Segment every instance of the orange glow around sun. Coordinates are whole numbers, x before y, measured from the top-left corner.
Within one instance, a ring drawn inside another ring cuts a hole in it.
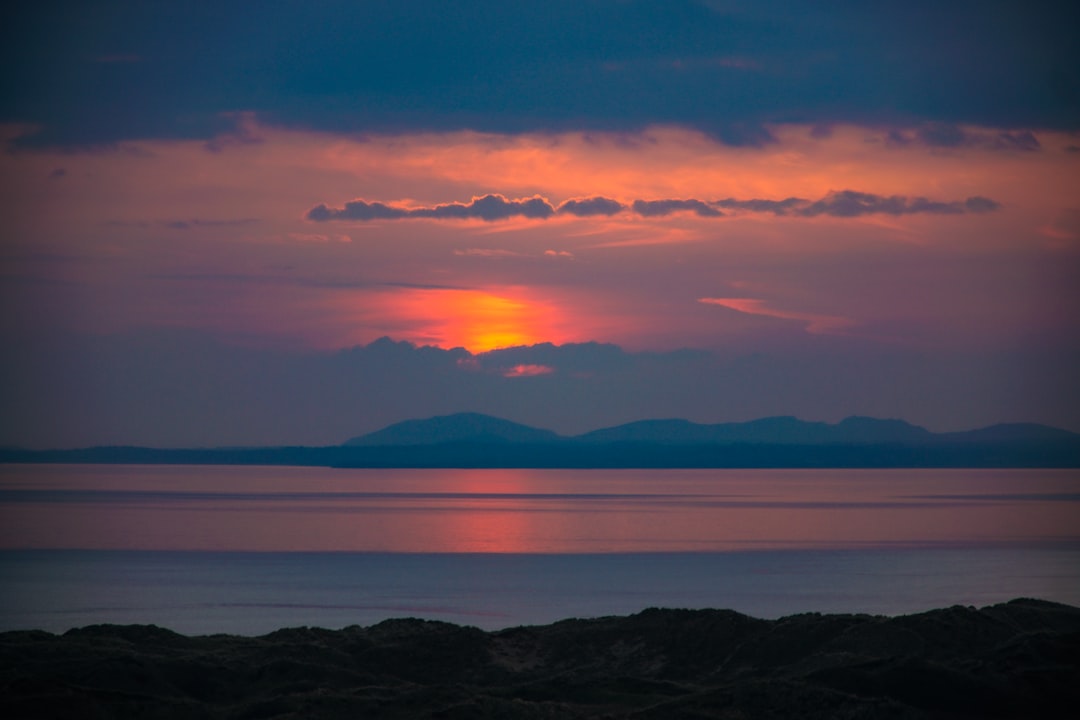
[[[390,301],[396,314],[418,327],[414,341],[446,347],[463,347],[474,353],[509,347],[551,342],[558,344],[568,340],[560,329],[561,313],[549,303],[532,299],[523,290],[511,288],[492,292],[477,290],[416,289],[397,292]]]

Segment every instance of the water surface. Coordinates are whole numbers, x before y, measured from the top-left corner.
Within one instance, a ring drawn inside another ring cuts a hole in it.
[[[153,623],[189,633],[264,633],[288,624],[336,627],[408,615],[494,628],[553,621],[565,617],[631,613],[650,606],[727,607],[765,618],[806,611],[898,614],[954,604],[983,605],[1025,595],[1080,605],[1080,480],[1074,470],[337,470],[320,468],[165,466],[9,466],[0,469],[0,629],[37,628],[59,631],[96,622]]]
[[[149,550],[548,553],[654,552],[800,548],[845,548],[865,546],[1044,542],[1079,539],[1080,482],[1075,471],[1013,470],[390,470],[272,467],[0,465],[0,548],[127,549]]]

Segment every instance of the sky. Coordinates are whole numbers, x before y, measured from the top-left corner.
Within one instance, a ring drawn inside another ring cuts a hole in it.
[[[711,424],[785,415],[832,423],[851,415],[900,418],[939,432],[1007,422],[1038,422],[1080,431],[1080,56],[1078,6],[1051,2],[861,2],[554,0],[545,3],[437,2],[42,2],[0,9],[0,229],[0,446],[335,444],[401,420],[472,410],[570,434],[641,419],[673,416]]]

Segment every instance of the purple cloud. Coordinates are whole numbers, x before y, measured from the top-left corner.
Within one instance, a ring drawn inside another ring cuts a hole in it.
[[[496,194],[489,194],[466,203],[450,203],[427,207],[409,208],[361,200],[348,201],[341,209],[321,204],[309,210],[305,217],[314,222],[391,220],[415,218],[440,219],[481,219],[489,222],[517,217],[546,219],[558,214],[580,217],[611,216],[628,211],[645,218],[665,217],[678,212],[691,212],[703,218],[718,218],[726,216],[722,209],[771,214],[778,216],[814,217],[822,215],[844,218],[875,214],[903,215],[914,214],[955,214],[991,212],[1000,208],[1002,204],[986,197],[974,196],[962,201],[936,201],[924,197],[886,196],[850,190],[831,192],[817,201],[794,197],[776,200],[758,198],[745,200],[730,198],[714,201],[687,199],[634,200],[629,206],[615,200],[600,196],[568,200],[556,207],[542,197],[511,200]]]
[[[669,215],[676,212],[685,211],[691,211],[702,217],[720,217],[725,214],[701,200],[693,199],[666,199],[650,201],[635,200],[632,206],[634,212],[644,217],[660,217]]]
[[[325,204],[321,204],[311,209],[307,214],[307,219],[318,222],[334,220],[359,220],[364,221],[384,219],[395,219],[409,217],[409,212],[403,209],[389,206],[379,202],[370,203],[360,200],[347,202],[342,209],[328,208]]]
[[[991,199],[979,196],[973,196],[964,201],[943,202],[930,200],[924,197],[884,196],[848,190],[831,193],[822,199],[794,210],[794,214],[807,217],[826,215],[836,217],[855,217],[872,214],[906,215],[911,214],[945,214],[984,213],[999,209],[1002,205]]]
[[[598,215],[611,216],[619,213],[627,208],[621,203],[613,199],[597,196],[596,197],[567,200],[559,206],[557,212],[561,214],[569,214],[581,217],[597,216]]]
[[[950,123],[928,123],[910,132],[897,129],[890,130],[885,137],[886,144],[896,147],[905,147],[913,145],[921,145],[926,147],[951,149],[970,148],[995,151],[1034,152],[1041,150],[1042,146],[1035,134],[1029,130],[1003,131],[998,132],[964,128]]]
[[[740,200],[732,198],[716,201],[712,205],[728,209],[743,210],[754,212],[771,213],[775,215],[786,215],[791,210],[797,207],[806,205],[809,201],[794,197],[790,197],[783,200],[772,200],[762,199]]]
[[[489,194],[466,203],[449,203],[432,207],[404,208],[389,205],[379,202],[368,202],[361,200],[348,201],[342,209],[330,208],[323,204],[313,207],[306,215],[307,219],[318,222],[337,220],[352,220],[363,221],[414,218],[449,219],[478,219],[493,221],[514,217],[545,218],[552,216],[556,211],[547,201],[539,197],[527,199],[509,200],[500,195]]]

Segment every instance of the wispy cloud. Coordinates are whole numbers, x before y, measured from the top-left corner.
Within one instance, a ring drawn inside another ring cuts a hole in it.
[[[1042,146],[1036,136],[1029,130],[999,131],[965,128],[949,123],[935,122],[924,125],[913,130],[905,130],[893,129],[886,137],[886,142],[893,146],[921,145],[926,147],[947,149],[970,148],[993,151],[1034,152],[1041,150]]]
[[[246,225],[259,222],[254,218],[247,218],[218,220],[194,218],[186,220],[176,220],[162,221],[165,226],[172,229],[186,230],[201,227],[220,227]]]
[[[258,218],[246,218],[222,219],[191,218],[150,221],[133,221],[111,220],[104,223],[108,227],[133,227],[148,228],[157,226],[177,230],[188,230],[200,228],[225,227],[231,227],[249,225],[261,222]]]
[[[503,258],[514,257],[524,257],[524,254],[510,250],[495,248],[466,248],[454,250],[454,255],[460,256],[473,257]]]
[[[780,319],[797,321],[805,323],[807,332],[815,334],[823,334],[839,332],[853,325],[853,320],[844,317],[777,309],[769,306],[765,301],[759,299],[745,298],[718,298],[704,297],[697,299],[699,303],[724,307],[744,314],[770,317]]]

